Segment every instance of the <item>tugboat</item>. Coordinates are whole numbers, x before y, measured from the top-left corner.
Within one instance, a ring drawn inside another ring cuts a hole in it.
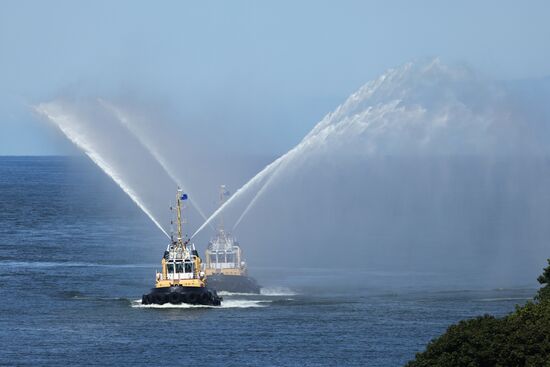
[[[157,304],[162,305],[166,303],[177,304],[185,303],[196,305],[201,305],[220,306],[222,298],[217,295],[216,290],[206,286],[206,280],[205,273],[201,271],[202,261],[194,245],[187,239],[183,241],[182,234],[182,216],[181,211],[182,205],[182,201],[187,199],[187,195],[178,188],[176,201],[177,227],[177,239],[172,234],[170,243],[167,248],[161,261],[162,271],[156,273],[156,282],[150,293],[142,296],[142,304],[146,305],[153,304]]]
[[[254,278],[248,277],[246,264],[243,257],[242,250],[235,238],[224,230],[223,219],[220,215],[217,234],[209,243],[205,253],[206,261],[204,265],[204,271],[207,277],[209,285],[219,291],[223,291],[235,293],[260,293],[260,287]],[[224,184],[220,188],[220,205],[222,205],[229,194]]]

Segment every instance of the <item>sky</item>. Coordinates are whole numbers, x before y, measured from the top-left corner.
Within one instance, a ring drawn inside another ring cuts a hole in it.
[[[3,1],[0,5],[0,155],[41,155],[76,154],[77,150],[51,125],[32,112],[31,106],[63,96],[89,96],[110,99],[129,98],[162,117],[179,121],[198,138],[226,146],[228,150],[243,154],[277,155],[286,151],[300,141],[314,125],[359,87],[388,69],[416,59],[439,57],[448,62],[466,64],[496,79],[511,80],[550,76],[550,24],[546,16],[550,13],[550,3],[543,1],[415,1],[275,1],[267,2],[245,1],[163,1]]]

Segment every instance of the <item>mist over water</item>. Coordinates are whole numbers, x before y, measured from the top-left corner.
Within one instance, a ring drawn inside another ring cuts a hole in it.
[[[532,139],[538,136],[524,136],[528,131],[516,122],[522,120],[510,106],[510,101],[496,83],[480,79],[469,69],[446,66],[437,59],[427,63],[408,63],[399,68],[390,70],[375,80],[366,84],[314,127],[310,133],[295,147],[268,166],[252,179],[231,199],[226,203],[225,208],[249,191],[255,191],[253,198],[237,221],[236,226],[274,180],[274,176],[279,176],[287,167],[298,165],[313,155],[326,153],[358,155],[364,157],[391,155],[484,155],[533,153],[545,149],[543,144],[532,145]],[[224,209],[219,209],[210,220]]]
[[[546,191],[550,176],[547,117],[541,106],[525,105],[514,89],[502,83],[484,78],[468,68],[444,65],[437,59],[429,62],[409,63],[389,71],[362,87],[333,112],[328,114],[298,145],[267,166],[210,217],[211,222],[220,213],[233,217],[242,242],[255,244],[247,250],[250,256],[277,263],[340,267],[362,267],[395,271],[436,271],[452,279],[467,274],[475,274],[476,281],[493,285],[514,282],[531,284],[547,255],[546,240],[550,234],[546,224],[550,211],[550,198]]]
[[[515,89],[513,85],[488,79],[465,67],[446,65],[437,60],[409,63],[388,71],[362,87],[313,127],[300,143],[253,175],[249,168],[238,167],[239,159],[223,159],[224,147],[210,147],[207,143],[194,141],[184,127],[155,121],[153,112],[147,116],[138,109],[113,102],[87,102],[84,107],[75,102],[54,102],[36,107],[61,128],[68,126],[73,130],[65,134],[89,155],[112,171],[155,222],[168,223],[166,206],[172,200],[175,184],[182,185],[197,205],[197,216],[190,212],[190,225],[196,244],[204,246],[213,232],[207,229],[223,214],[226,228],[232,228],[244,248],[249,264],[309,267],[354,267],[395,272],[433,272],[448,277],[450,282],[467,275],[477,282],[498,285],[512,281],[532,283],[545,257],[550,198],[545,192],[550,180],[547,111],[535,103],[525,104],[524,89]],[[217,186],[224,183],[235,192],[222,207],[217,208]],[[205,213],[214,213],[201,225],[198,219]]]

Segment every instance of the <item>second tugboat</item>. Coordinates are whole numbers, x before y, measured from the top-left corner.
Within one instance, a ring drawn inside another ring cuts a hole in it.
[[[173,235],[161,261],[162,271],[156,273],[156,282],[150,293],[142,296],[142,304],[146,305],[151,304],[157,304],[161,305],[166,303],[177,304],[184,303],[198,305],[206,305],[217,306],[221,305],[222,298],[218,296],[215,290],[207,287],[205,274],[201,270],[202,263],[197,250],[194,245],[188,240],[182,240],[182,215],[181,213],[182,201],[187,199],[187,195],[183,194],[182,190],[178,188],[176,201],[177,225],[177,239],[173,239]]]
[[[204,268],[205,273],[208,278],[208,284],[219,291],[225,291],[235,293],[260,293],[260,287],[254,278],[248,276],[246,264],[243,257],[241,248],[236,240],[224,230],[223,219],[221,216],[216,236],[210,242],[206,251],[206,262]],[[226,189],[225,185],[220,186],[220,206],[224,203],[225,197],[230,194]]]

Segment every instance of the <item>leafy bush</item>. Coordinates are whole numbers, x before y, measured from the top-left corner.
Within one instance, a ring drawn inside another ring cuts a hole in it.
[[[536,295],[534,302],[529,302],[524,306],[516,307],[516,311],[503,318],[497,318],[487,315],[464,321],[449,327],[446,333],[429,343],[425,351],[417,354],[415,359],[407,364],[408,367],[433,367],[437,366],[454,367],[510,367],[514,366],[545,367],[550,367],[550,258],[548,264],[538,281],[543,285]]]

